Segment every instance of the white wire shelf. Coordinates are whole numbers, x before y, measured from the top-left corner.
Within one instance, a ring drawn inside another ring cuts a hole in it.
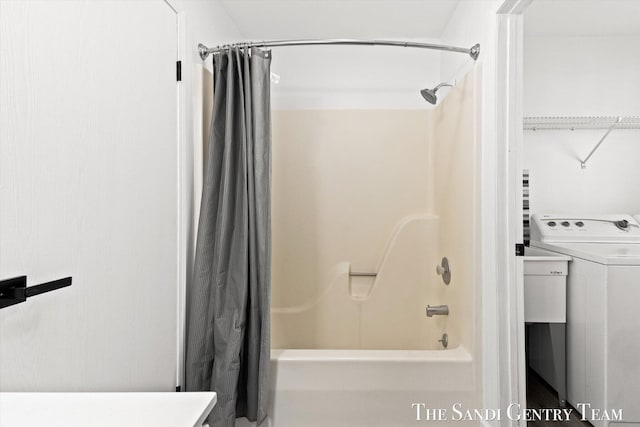
[[[640,116],[628,116],[624,117],[618,116],[540,116],[536,117],[523,117],[524,130],[595,130],[599,129],[606,130],[612,128],[612,126],[616,129],[640,129]]]
[[[542,130],[596,130],[601,129],[606,131],[599,141],[584,159],[579,159],[581,167],[584,169],[588,161],[612,131],[617,130],[640,129],[640,116],[546,116],[542,117],[523,117],[523,124],[524,130],[531,130],[535,131]]]

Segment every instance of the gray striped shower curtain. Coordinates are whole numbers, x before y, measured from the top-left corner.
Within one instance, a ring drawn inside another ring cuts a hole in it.
[[[204,181],[197,237],[193,279],[187,290],[187,321],[185,371],[186,391],[216,391],[218,400],[209,418],[210,427],[233,427],[236,417],[246,416],[250,421],[261,423],[266,419],[269,395],[271,238],[270,221],[271,147],[270,102],[270,69],[271,53],[257,48],[248,49],[233,47],[214,55],[214,102],[210,136],[205,162]]]

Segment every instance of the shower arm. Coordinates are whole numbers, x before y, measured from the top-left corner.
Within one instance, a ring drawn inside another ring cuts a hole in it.
[[[387,46],[438,50],[468,54],[474,61],[479,57],[480,51],[480,44],[476,44],[469,48],[414,42],[387,40],[369,40],[347,39],[319,39],[315,40],[278,40],[255,42],[242,42],[218,46],[210,48],[201,43],[197,45],[201,59],[205,60],[209,54],[215,54],[232,47],[237,47],[241,48],[248,47],[260,47],[265,48],[272,47],[295,46],[320,45],[355,45],[378,46]]]
[[[441,83],[432,89],[434,92],[441,88],[442,87],[454,87],[454,84],[445,83]]]

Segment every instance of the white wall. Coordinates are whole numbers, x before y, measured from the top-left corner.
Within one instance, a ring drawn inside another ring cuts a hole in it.
[[[483,0],[474,2],[464,1],[459,2],[443,32],[440,39],[441,43],[466,47],[470,47],[478,42],[481,46],[481,52],[477,63],[491,65],[495,57],[495,27],[496,13],[502,2],[501,0]],[[441,78],[446,79],[455,78],[462,75],[475,64],[467,55],[443,55],[440,70]],[[493,89],[494,85],[493,74],[489,75],[484,72],[483,85],[488,89]],[[491,102],[490,93],[485,96],[486,102]]]
[[[524,55],[524,116],[531,116],[640,116],[640,56],[636,54],[640,36],[596,37],[554,37],[533,36],[525,38]],[[606,131],[563,131],[525,131],[524,166],[531,171],[531,212],[600,213],[640,213],[640,189],[636,186],[640,181],[640,130],[614,130],[589,161],[586,169],[581,169],[579,159],[585,157]]]

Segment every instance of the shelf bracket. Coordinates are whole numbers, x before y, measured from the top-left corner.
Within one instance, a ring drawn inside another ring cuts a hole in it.
[[[586,168],[586,164],[587,162],[608,136],[611,132],[613,130],[621,123],[622,119],[622,117],[618,117],[616,121],[611,125],[599,141],[591,151],[586,157],[584,160],[581,160],[581,168],[584,169]]]

